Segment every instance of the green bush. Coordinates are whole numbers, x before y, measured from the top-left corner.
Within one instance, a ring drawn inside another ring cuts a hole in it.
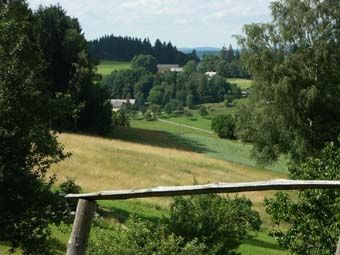
[[[169,230],[177,236],[183,237],[185,242],[189,242],[197,240],[206,246],[205,254],[224,255],[229,255],[236,254],[236,249],[247,236],[250,230],[259,230],[261,221],[258,213],[252,210],[252,205],[251,201],[243,197],[234,199],[234,200],[216,195],[204,195],[188,198],[176,198],[170,209],[169,226]]]
[[[184,113],[187,118],[188,119],[192,117],[193,117],[192,111],[191,113],[189,110],[185,110]]]
[[[218,115],[212,119],[211,126],[211,130],[212,130],[221,138],[235,139],[235,125],[234,118],[230,115]]]
[[[156,118],[154,114],[149,110],[148,109],[144,115],[145,120],[149,121],[153,121],[157,119]]]
[[[340,189],[316,189],[302,191],[298,193],[298,197],[291,198],[288,194],[282,193],[277,193],[274,198],[265,200],[267,212],[271,215],[274,222],[279,225],[290,226],[287,228],[276,229],[272,233],[277,239],[282,247],[289,249],[295,254],[307,255],[311,254],[334,255],[340,232]],[[327,145],[317,158],[310,158],[301,163],[292,165],[289,170],[294,179],[313,180],[340,180],[340,172],[339,168],[340,164],[340,138],[339,141]]]
[[[69,215],[67,216],[66,214],[67,221],[71,223],[73,219],[73,216],[71,216],[71,212],[76,210],[77,204],[77,200],[70,200],[65,198],[66,195],[69,194],[77,194],[81,193],[81,188],[80,186],[76,184],[74,179],[67,179],[59,185],[59,193],[62,197],[64,200],[65,205],[67,212]]]
[[[130,127],[130,117],[128,113],[124,111],[120,110],[121,111],[114,112],[113,115],[113,125],[116,126],[126,127]]]
[[[209,115],[209,114],[206,107],[205,106],[201,106],[199,110],[199,114],[203,117]]]
[[[120,226],[95,228],[92,230],[95,232],[94,239],[90,241],[89,248],[89,254],[94,255],[110,255],[114,254],[125,255],[186,255],[188,254],[193,255],[201,255],[206,254],[204,245],[200,244],[195,240],[185,243],[183,239],[172,234],[168,234],[165,225],[154,225],[150,222],[142,221],[133,217],[126,223],[125,227]]]

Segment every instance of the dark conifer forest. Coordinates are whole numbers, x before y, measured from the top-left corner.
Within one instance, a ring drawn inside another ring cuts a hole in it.
[[[96,59],[111,60],[128,61],[132,60],[133,57],[140,54],[145,54],[154,56],[159,64],[175,64],[184,65],[190,60],[198,61],[199,60],[194,50],[191,54],[185,54],[182,52],[178,51],[176,47],[170,42],[161,42],[158,38],[153,46],[148,38],[142,39],[130,37],[126,37],[110,35],[106,35],[96,40],[89,41],[88,44],[89,51],[91,56]]]

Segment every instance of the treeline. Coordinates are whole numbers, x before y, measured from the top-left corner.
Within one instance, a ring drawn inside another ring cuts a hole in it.
[[[231,78],[243,78],[247,79],[252,78],[250,74],[244,67],[242,63],[240,51],[234,49],[230,44],[228,48],[224,47],[223,46],[218,56],[214,55],[204,55],[202,60],[199,66],[200,71],[205,72],[212,71],[217,72],[221,76]]]
[[[150,55],[154,56],[159,64],[175,64],[184,65],[190,60],[198,61],[199,60],[194,50],[191,54],[185,54],[177,50],[176,46],[173,46],[171,42],[161,42],[158,38],[153,46],[148,38],[143,39],[130,37],[126,37],[110,35],[107,35],[95,40],[93,40],[88,42],[88,48],[90,53],[92,57],[99,60],[103,59],[108,60],[131,61],[134,56],[142,54]]]
[[[228,83],[222,76],[216,75],[212,77],[207,76],[205,73],[199,72],[197,63],[193,61],[188,62],[184,67],[183,72],[159,72],[155,74],[152,73],[153,68],[148,65],[136,65],[136,62],[141,63],[149,63],[152,61],[145,61],[151,58],[145,54],[133,59],[132,70],[117,71],[108,76],[103,79],[102,83],[110,92],[112,98],[135,98],[136,102],[135,107],[142,111],[145,107],[146,103],[160,106],[162,108],[170,108],[175,111],[178,107],[188,106],[190,108],[198,104],[218,102],[223,101],[229,97],[241,97],[241,90],[235,85]],[[141,62],[141,58],[146,60]]]

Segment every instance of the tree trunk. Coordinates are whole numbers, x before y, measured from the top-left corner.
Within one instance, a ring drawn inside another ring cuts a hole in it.
[[[79,199],[76,212],[71,235],[68,244],[67,255],[85,255],[86,250],[92,223],[92,221],[96,207],[96,203],[94,201]]]

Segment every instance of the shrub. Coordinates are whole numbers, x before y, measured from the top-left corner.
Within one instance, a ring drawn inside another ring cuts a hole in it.
[[[154,114],[149,110],[148,109],[144,115],[145,120],[149,121],[153,121],[157,119],[156,118]]]
[[[252,210],[252,205],[251,201],[245,198],[237,198],[233,200],[216,195],[204,195],[188,198],[176,198],[170,209],[169,228],[175,235],[183,237],[186,242],[197,240],[206,246],[205,254],[227,255],[236,254],[236,248],[240,245],[242,240],[246,238],[250,230],[259,230],[261,221],[258,213]]]
[[[167,103],[164,107],[163,109],[166,114],[170,115],[172,111],[172,107],[171,103]]]
[[[188,110],[185,110],[184,113],[187,118],[188,119],[194,115]]]
[[[224,99],[224,103],[225,107],[232,107],[233,105],[234,97],[232,96],[227,96],[225,100]]]
[[[138,254],[149,255],[188,255],[186,254],[195,255],[204,255],[205,245],[199,244],[196,239],[185,244],[183,238],[168,234],[164,225],[160,225],[156,226],[151,223],[134,218],[129,220],[124,228],[119,226],[103,228],[94,228],[95,238],[89,243],[89,254],[96,255],[110,255],[114,254],[125,255],[134,255]]]
[[[234,135],[235,129],[235,125],[233,117],[230,115],[220,115],[213,118],[211,124],[211,130],[212,130],[221,138],[235,139],[235,133]]]
[[[199,114],[203,117],[209,115],[209,114],[206,107],[205,106],[201,106],[199,110]]]
[[[114,112],[113,115],[113,122],[114,126],[129,127],[130,127],[130,118],[128,113],[124,111],[120,110],[121,111]]]
[[[76,210],[77,204],[77,200],[67,200],[65,197],[65,195],[70,194],[78,194],[81,192],[81,188],[80,186],[76,184],[74,179],[67,179],[66,181],[62,182],[59,186],[59,193],[65,200],[66,209],[69,213]],[[68,217],[70,222],[72,222],[72,217]]]

